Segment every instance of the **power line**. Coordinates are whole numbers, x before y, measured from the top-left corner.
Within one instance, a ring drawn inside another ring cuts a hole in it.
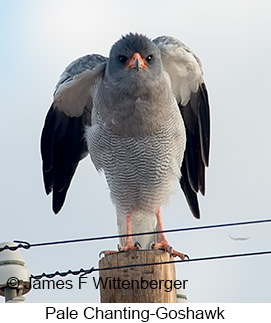
[[[58,276],[64,277],[71,274],[76,276],[80,274],[83,276],[92,273],[96,271],[102,271],[107,270],[120,269],[134,267],[139,267],[165,264],[178,263],[186,263],[204,261],[212,260],[225,259],[245,257],[263,255],[271,254],[271,250],[263,251],[247,253],[225,255],[215,256],[196,258],[184,260],[173,260],[161,262],[144,263],[138,264],[133,264],[118,266],[109,267],[101,268],[96,268],[92,267],[89,269],[85,269],[81,268],[80,270],[73,271],[69,269],[69,270],[65,272],[61,272],[57,271],[53,273],[43,273],[39,275],[31,275],[31,279],[41,279],[44,277],[48,278],[52,278]]]
[[[68,275],[72,275],[76,276],[80,274],[83,276],[84,275],[92,273],[93,271],[97,271],[98,270],[93,267],[89,268],[91,269],[86,269],[80,268],[82,269],[76,270],[74,271],[69,269],[68,271],[62,272],[57,271],[53,273],[49,273],[49,274],[43,272],[42,274],[38,275],[32,275],[31,273],[31,278],[36,279],[41,279],[44,277],[48,278],[52,278],[56,276],[59,276],[64,277]]]
[[[1,248],[0,247],[0,252],[5,250],[9,250],[14,251],[20,248],[27,249],[31,249],[29,248],[36,247],[54,245],[84,242],[102,240],[120,238],[130,236],[139,236],[152,234],[163,233],[181,232],[186,231],[201,230],[217,228],[245,225],[256,224],[267,223],[271,222],[271,219],[265,219],[263,220],[259,220],[240,222],[229,223],[210,225],[193,227],[181,228],[171,229],[160,231],[156,231],[136,233],[131,234],[115,235],[103,236],[84,238],[67,240],[53,241],[49,242],[33,243],[32,244],[26,241],[18,240],[14,240],[14,242],[19,244],[16,246],[9,246],[7,245]]]

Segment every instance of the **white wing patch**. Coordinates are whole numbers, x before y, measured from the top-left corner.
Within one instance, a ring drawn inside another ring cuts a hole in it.
[[[83,113],[85,106],[90,112],[92,108],[92,95],[91,89],[96,84],[103,74],[106,64],[107,58],[96,54],[91,55],[87,55],[76,60],[67,66],[65,70],[62,74],[58,83],[57,83],[55,92],[53,106],[64,112],[68,117],[80,117]]]
[[[64,112],[67,116],[72,117],[77,117],[81,116],[86,106],[90,111],[92,107],[92,99],[90,95],[91,88],[96,82],[97,78],[100,78],[101,72],[104,68],[104,66],[100,66],[93,70],[87,70],[76,76],[71,80],[60,84],[55,94],[54,99],[54,106],[59,108],[58,109]]]
[[[176,39],[172,37],[166,36],[162,36],[152,40],[159,48],[161,52],[161,56],[163,65],[165,71],[169,74],[171,82],[172,90],[176,98],[177,102],[184,106],[188,103],[190,98],[191,92],[197,92],[199,86],[203,81],[202,77],[203,75],[199,58],[187,47],[183,43]]]

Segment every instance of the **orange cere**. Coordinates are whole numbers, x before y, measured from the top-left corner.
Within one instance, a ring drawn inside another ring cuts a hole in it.
[[[125,66],[125,68],[130,68],[139,70],[139,69],[148,67],[145,61],[142,57],[138,52],[137,52],[133,54],[131,58],[130,58]]]

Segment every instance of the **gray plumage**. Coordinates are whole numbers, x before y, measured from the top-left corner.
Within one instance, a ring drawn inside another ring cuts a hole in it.
[[[208,166],[209,144],[209,109],[207,92],[203,81],[200,61],[188,48],[175,38],[163,36],[157,38],[152,42],[145,36],[134,34],[128,34],[113,45],[108,60],[101,55],[90,55],[80,58],[69,65],[62,75],[55,91],[54,101],[45,121],[41,144],[45,187],[48,194],[54,190],[53,209],[57,213],[63,205],[68,188],[78,163],[89,152],[96,169],[104,172],[107,180],[113,202],[116,206],[120,234],[126,234],[125,217],[128,213],[132,213],[132,232],[153,231],[156,227],[156,213],[159,207],[166,204],[174,190],[175,183],[179,181],[194,215],[199,218],[199,210],[196,194],[199,190],[204,194],[205,187],[204,168]],[[127,61],[136,52],[141,53],[147,68],[137,69],[126,68]],[[153,237],[138,238],[144,248],[148,248]]]
[[[114,119],[111,125],[104,122],[99,112],[95,108],[95,104],[93,111],[92,126],[86,128],[86,138],[91,158],[97,169],[104,171],[111,194],[112,201],[116,206],[118,218],[119,234],[125,234],[126,226],[125,221],[125,217],[128,213],[132,213],[132,230],[134,233],[139,232],[154,231],[156,227],[156,221],[155,214],[159,207],[166,204],[174,190],[174,184],[181,176],[180,171],[185,145],[185,128],[177,106],[175,102],[169,100],[165,106],[167,113],[165,115],[160,129],[155,131],[151,135],[148,130],[145,136],[143,130],[141,135],[133,136],[129,134],[137,131],[131,126],[131,132],[126,128],[118,133],[114,130],[115,128]],[[151,242],[157,242],[153,236],[137,237],[137,236],[132,239],[140,242],[143,248],[148,248]],[[120,243],[123,244],[124,240],[123,238]]]

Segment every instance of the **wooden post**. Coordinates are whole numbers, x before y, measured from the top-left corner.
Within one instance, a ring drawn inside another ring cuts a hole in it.
[[[176,279],[175,272],[175,263],[169,264],[142,266],[105,270],[100,270],[100,282],[104,283],[104,287],[100,285],[100,299],[101,303],[177,303],[177,297],[176,288],[172,287]],[[133,264],[156,263],[173,260],[167,252],[159,250],[134,250],[136,251],[121,252],[106,256],[99,261],[99,268],[107,268],[117,266],[123,266]]]

